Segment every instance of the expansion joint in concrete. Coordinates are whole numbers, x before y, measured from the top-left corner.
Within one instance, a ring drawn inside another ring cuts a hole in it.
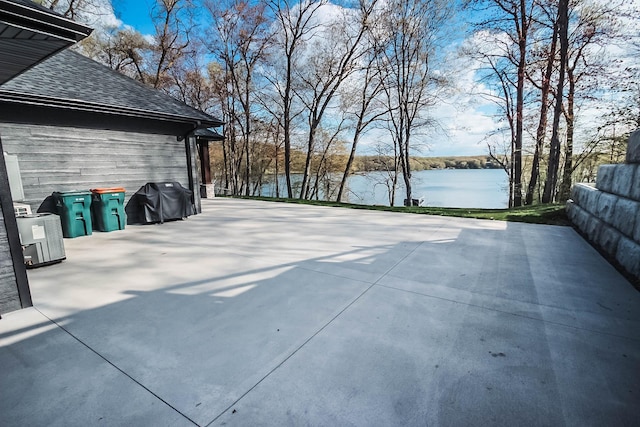
[[[503,310],[501,310],[483,305],[464,302],[457,300],[437,296],[429,294],[395,287],[387,285],[376,285],[378,286],[397,291],[404,292],[449,302],[499,313],[541,322],[547,324],[569,328],[585,332],[603,335],[636,342],[640,342],[640,339],[595,330],[587,328],[583,328],[563,323],[534,317]],[[542,304],[534,304],[538,306]]]
[[[208,423],[206,427],[210,426],[231,409],[240,401],[277,370],[292,357],[297,353],[345,312],[366,294],[371,289],[379,283],[379,282],[408,257],[414,253],[424,242],[422,242],[402,257],[382,274],[376,281],[371,284],[355,298],[321,327],[272,369],[251,387]],[[435,233],[442,227],[438,227],[434,232]]]
[[[71,332],[62,325],[51,318],[44,313],[35,306],[33,307],[43,316],[71,337],[76,341],[96,355],[108,364],[145,390],[161,402],[193,424],[199,426],[196,422],[158,395],[115,364]]]

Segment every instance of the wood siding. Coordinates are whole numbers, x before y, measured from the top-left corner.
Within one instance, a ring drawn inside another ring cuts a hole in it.
[[[0,316],[1,314],[16,310],[21,308],[20,298],[18,292],[17,282],[10,249],[4,217],[0,208]]]
[[[44,199],[55,191],[84,190],[101,187],[125,187],[127,199],[147,182],[177,181],[187,188],[188,179],[185,141],[178,141],[174,135],[162,135],[108,130],[6,123],[0,123],[4,149],[9,154],[17,154],[25,196],[24,202],[37,209]]]
[[[18,274],[15,267],[15,262],[23,262],[21,255],[21,248],[17,240],[18,232],[13,215],[13,207],[11,201],[11,192],[8,179],[8,174],[4,160],[4,155],[0,163],[0,315],[21,308],[20,288]],[[18,272],[25,275],[22,278],[22,283],[28,287],[26,275],[26,269]],[[0,152],[5,151],[2,142],[0,138]],[[19,260],[13,260],[17,251]]]

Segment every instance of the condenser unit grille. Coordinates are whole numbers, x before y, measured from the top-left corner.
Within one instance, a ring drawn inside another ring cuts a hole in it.
[[[62,230],[60,220],[57,215],[48,215],[44,217],[44,225],[47,236],[47,243],[52,260],[65,258],[65,254]]]

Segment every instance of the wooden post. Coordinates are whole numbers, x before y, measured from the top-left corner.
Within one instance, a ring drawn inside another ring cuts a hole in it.
[[[210,157],[209,152],[209,142],[205,140],[200,140],[198,144],[199,149],[200,153],[200,163],[201,175],[203,184],[212,184],[211,177]]]
[[[12,260],[13,274],[3,278],[0,284],[0,291],[16,286],[19,299],[19,306],[23,308],[33,306],[32,302],[24,259],[16,220],[13,207],[6,166],[4,159],[1,137],[0,139],[0,168],[0,214],[3,215],[3,220],[0,225],[4,224],[5,230],[0,231],[6,231],[6,237],[8,242],[9,252]],[[13,308],[17,308],[17,304],[10,304]]]

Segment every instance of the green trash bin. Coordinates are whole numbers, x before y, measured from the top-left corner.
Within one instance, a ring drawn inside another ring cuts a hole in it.
[[[90,207],[91,203],[91,192],[85,191],[65,191],[63,192],[54,192],[53,195],[55,202],[58,216],[60,216],[63,234],[64,238],[73,238],[92,234],[92,224]]]
[[[126,217],[124,207],[125,189],[120,187],[114,188],[97,188],[91,190],[92,196],[91,210],[93,215],[94,225],[97,230],[105,232],[125,229]]]

